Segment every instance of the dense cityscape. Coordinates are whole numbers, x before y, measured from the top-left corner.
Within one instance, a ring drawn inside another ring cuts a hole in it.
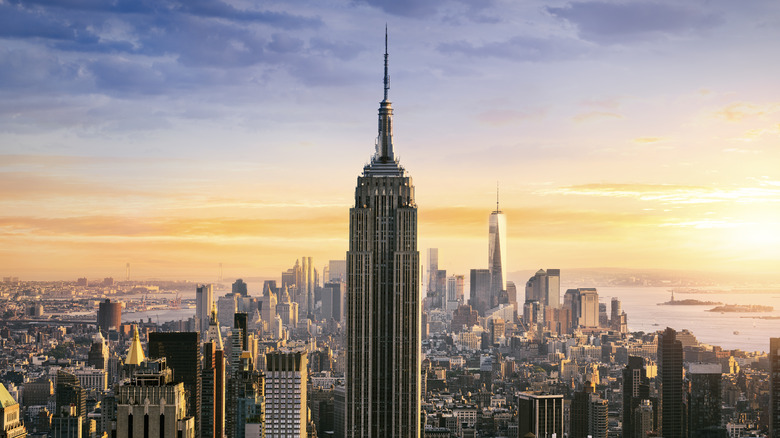
[[[633,438],[659,436],[670,438],[779,436],[780,430],[780,338],[766,337],[767,355],[698,342],[695,331],[661,327],[651,332],[631,331],[631,319],[618,298],[600,299],[598,286],[562,288],[560,269],[540,269],[522,285],[508,280],[506,222],[498,200],[488,218],[488,266],[453,275],[440,265],[438,248],[428,248],[421,258],[417,242],[417,207],[412,179],[394,156],[386,47],[383,101],[380,105],[376,151],[358,179],[354,207],[350,209],[349,248],[345,260],[316,261],[303,256],[276,279],[263,281],[262,290],[251,290],[242,279],[214,284],[131,280],[128,263],[126,279],[29,282],[6,276],[0,290],[1,437],[105,438],[340,437],[510,437]],[[772,306],[726,304],[711,311],[752,313],[773,312]],[[724,303],[673,298],[666,305],[716,305]]]

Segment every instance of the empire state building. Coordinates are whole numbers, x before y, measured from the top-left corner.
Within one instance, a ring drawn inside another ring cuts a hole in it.
[[[354,207],[350,209],[350,235],[347,256],[347,351],[345,425],[347,437],[420,437],[420,344],[419,254],[417,248],[417,214],[412,179],[394,156],[392,140],[392,107],[388,97],[387,33],[385,55],[384,98],[379,107],[379,129],[375,153],[357,180]]]

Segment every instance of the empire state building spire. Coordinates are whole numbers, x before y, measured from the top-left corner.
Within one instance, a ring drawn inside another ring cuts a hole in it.
[[[374,160],[383,163],[393,162],[394,158],[392,140],[392,118],[393,112],[391,103],[388,99],[389,84],[388,61],[388,45],[387,28],[386,26],[385,41],[384,66],[384,100],[380,103],[379,114],[379,130],[376,147],[376,155]]]

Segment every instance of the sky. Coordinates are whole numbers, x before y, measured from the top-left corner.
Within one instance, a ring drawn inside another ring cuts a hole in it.
[[[0,275],[32,280],[124,277],[127,262],[133,278],[217,279],[221,262],[224,277],[276,277],[302,256],[312,256],[317,267],[346,256],[348,221],[357,176],[374,151],[377,110],[382,97],[384,30],[388,25],[395,152],[415,181],[419,220],[419,251],[439,247],[439,265],[456,275],[487,266],[488,218],[500,189],[500,209],[507,215],[509,271],[601,267],[768,273],[780,266],[780,56],[780,3],[773,1],[689,0],[572,1],[510,0],[301,0],[297,1],[141,0],[0,0]]]

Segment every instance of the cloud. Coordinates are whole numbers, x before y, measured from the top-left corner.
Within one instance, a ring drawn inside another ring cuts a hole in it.
[[[663,137],[638,137],[640,138],[635,138],[632,140],[634,143],[643,144],[649,144],[654,143],[661,142],[665,140]]]
[[[476,13],[485,9],[493,4],[494,0],[461,0],[453,1],[431,0],[395,0],[391,1],[381,0],[355,0],[355,4],[365,4],[380,9],[389,14],[405,17],[422,18],[429,18],[441,11],[449,12],[445,17],[447,21],[458,21],[458,19],[464,18],[479,22],[492,22],[493,20],[485,15]],[[461,14],[453,15],[452,10],[465,6],[469,14]]]
[[[574,121],[579,122],[587,122],[599,120],[610,119],[624,119],[624,116],[620,114],[612,112],[598,111],[589,111],[591,112],[582,113],[578,114],[573,117]]]
[[[484,58],[490,57],[518,61],[525,61],[536,62],[568,59],[578,56],[584,56],[587,52],[587,47],[575,40],[556,37],[545,38],[522,36],[518,36],[505,40],[476,44],[463,40],[439,44],[437,50],[445,54],[458,54],[469,57]]]
[[[752,203],[756,204],[780,202],[780,189],[763,186],[722,188],[717,187],[692,186],[665,184],[602,184],[587,184],[564,187],[538,192],[542,194],[554,194],[622,198],[633,198],[643,201],[655,201],[664,204],[694,204],[727,203],[735,202],[742,204]]]
[[[532,111],[534,112],[512,110],[508,109],[492,109],[483,112],[477,115],[477,119],[481,122],[490,125],[497,126],[501,126],[518,123],[538,118],[544,116],[544,111]]]
[[[730,122],[740,122],[746,119],[756,118],[767,114],[771,109],[759,105],[742,102],[735,102],[723,108],[715,113],[715,116]],[[776,107],[778,105],[772,105]]]
[[[615,2],[598,1],[584,2],[572,2],[563,7],[546,7],[547,12],[576,26],[582,39],[599,43],[617,44],[632,40],[655,38],[662,35],[675,35],[696,33],[713,28],[724,21],[719,15],[708,10],[699,10],[679,4],[667,4],[656,1],[639,1]]]

